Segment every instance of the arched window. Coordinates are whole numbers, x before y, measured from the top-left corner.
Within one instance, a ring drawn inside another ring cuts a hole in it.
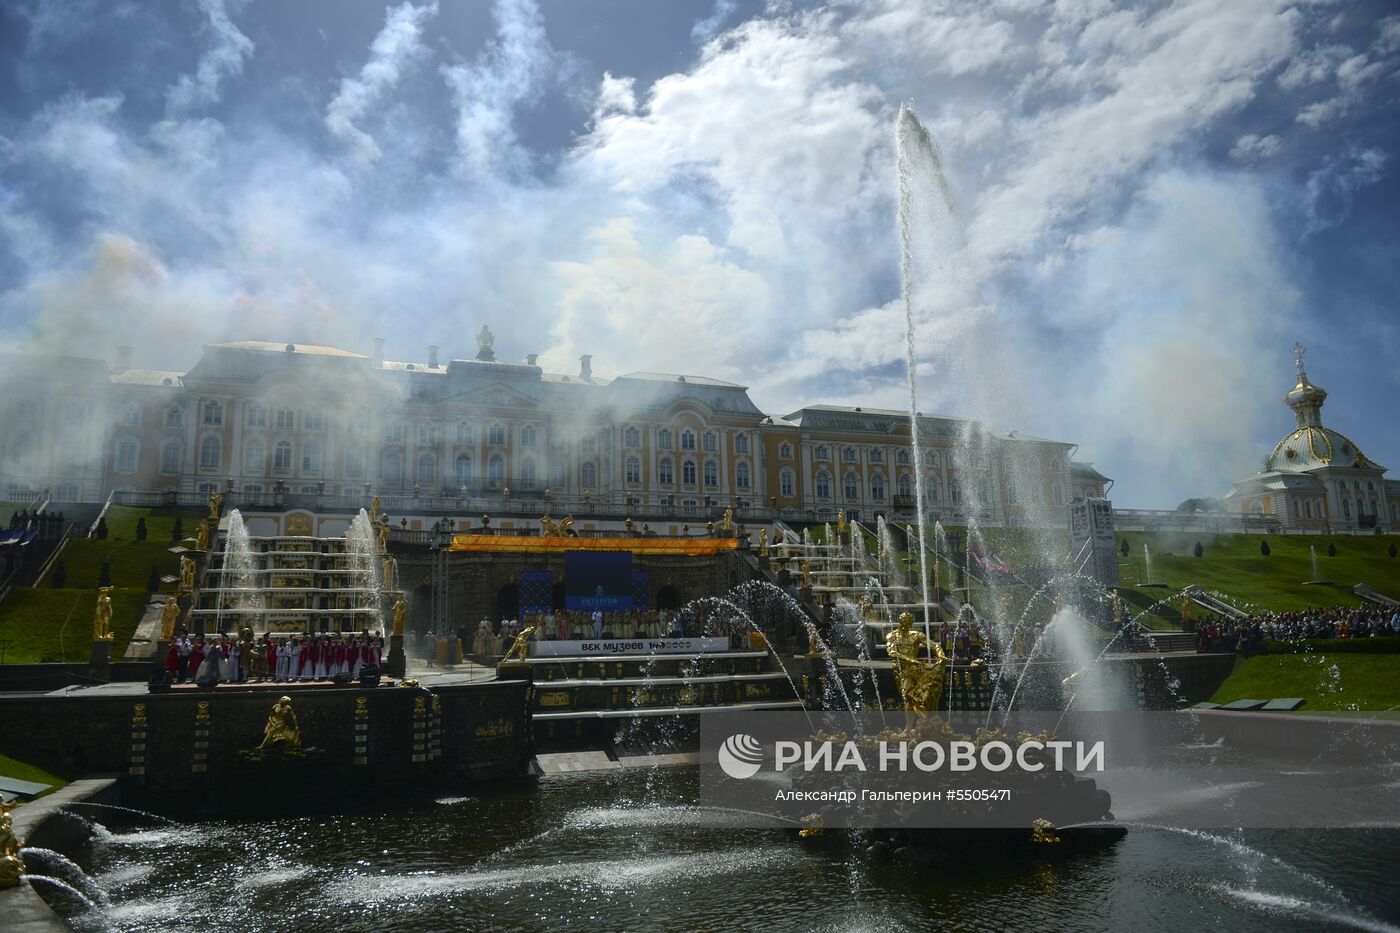
[[[706,486],[716,486],[718,483],[718,473],[716,461],[711,460],[704,461],[703,472],[704,482]]]
[[[489,427],[488,434],[488,443],[491,445],[505,445],[505,429],[503,425],[499,423],[494,423]]]
[[[243,462],[244,472],[261,473],[265,468],[266,448],[262,440],[255,438],[249,440],[245,446]]]
[[[284,440],[276,443],[274,447],[273,465],[273,469],[277,471],[286,471],[291,469],[292,455],[292,445],[290,441]]]
[[[845,477],[844,482],[844,494],[847,499],[857,499],[859,494],[859,480],[857,476],[854,472],[848,472]]]
[[[936,468],[939,463],[939,455],[937,451],[933,450],[925,450],[924,455],[925,467],[932,468]]]
[[[202,469],[219,469],[221,465],[222,443],[220,438],[214,435],[208,435],[201,441],[199,465]]]
[[[688,429],[681,433],[681,449],[686,450],[694,450],[696,445],[696,440],[695,433]]]
[[[749,489],[751,486],[751,471],[748,463],[740,463],[736,465],[736,486],[740,489]]]
[[[223,407],[221,403],[217,401],[206,401],[203,407],[203,424],[210,426],[222,425],[223,421]]]
[[[116,447],[115,470],[120,473],[133,473],[137,470],[139,458],[139,442],[134,437],[124,437],[118,441]]]
[[[735,435],[734,441],[734,445],[736,453],[749,453],[749,439],[748,434],[740,433]]]
[[[908,474],[900,474],[897,480],[897,495],[903,498],[908,498],[913,495],[912,484],[912,480]]]
[[[793,449],[791,444],[787,442],[782,442],[779,447],[779,455],[780,459],[791,459],[793,454]],[[823,459],[823,457],[818,457],[818,459]],[[819,448],[817,449],[821,450],[824,448]]]
[[[926,480],[925,497],[928,502],[937,502],[939,498],[939,479],[935,476],[929,476]]]
[[[320,443],[316,441],[308,441],[303,443],[302,452],[302,472],[320,472],[322,465],[322,455]]]
[[[694,460],[685,460],[682,465],[682,483],[686,485],[695,485],[696,481],[696,466]]]
[[[160,473],[165,474],[176,474],[180,472],[180,468],[182,456],[182,443],[177,440],[167,440],[161,443],[160,452]]]
[[[635,457],[630,457],[626,460],[625,469],[625,482],[631,484],[637,484],[641,482],[641,469],[640,460]]]
[[[356,477],[363,475],[364,469],[364,457],[363,452],[358,446],[353,446],[346,450],[345,459],[345,472],[347,476]]]
[[[954,479],[949,482],[950,497],[954,503],[961,503],[961,487],[959,481]]]
[[[671,430],[662,428],[658,433],[658,448],[664,450],[668,450],[672,449],[673,441],[673,436]]]
[[[488,486],[493,489],[498,489],[503,487],[505,483],[505,463],[504,458],[499,455],[491,456],[488,462]]]
[[[885,479],[882,474],[877,473],[871,477],[871,492],[872,500],[877,501],[884,501],[885,497]]]
[[[525,447],[535,447],[537,443],[537,430],[535,426],[531,425],[526,425],[521,432],[521,444]]]
[[[703,449],[707,452],[715,452],[717,448],[716,434],[707,431],[703,436]]]
[[[585,490],[590,490],[596,488],[596,477],[597,473],[595,464],[592,461],[582,464],[580,472],[580,479],[581,487]]]
[[[779,492],[781,496],[790,498],[795,495],[795,475],[793,471],[789,469],[783,469],[779,475]]]
[[[435,457],[429,453],[421,453],[417,459],[416,483],[420,485],[432,484],[435,480],[436,474]]]
[[[821,471],[816,474],[815,481],[815,493],[817,497],[823,499],[830,498],[831,494],[831,476],[825,471]]]
[[[1053,497],[1055,505],[1064,505],[1064,492],[1062,487],[1057,483],[1053,488]]]
[[[472,481],[472,462],[471,457],[464,453],[458,455],[455,460],[455,481],[457,486],[462,487],[470,486]]]
[[[1342,501],[1343,513],[1345,518],[1350,519],[1351,517],[1351,504],[1349,499],[1343,499]]]
[[[552,460],[550,468],[551,482],[552,486],[562,488],[566,485],[567,477],[567,466],[561,454]]]
[[[164,421],[165,426],[169,428],[181,427],[183,424],[183,409],[178,406],[173,406],[166,411]]]
[[[1258,516],[1262,516],[1264,512],[1263,504],[1257,500],[1253,500],[1250,505],[1250,514]]]
[[[532,456],[527,456],[521,461],[520,472],[520,477],[522,488],[529,489],[535,488],[537,484],[537,467],[535,458]]]
[[[624,432],[624,446],[628,448],[635,448],[640,447],[641,437],[639,429],[634,426],[627,426]]]
[[[459,422],[456,428],[456,442],[459,444],[471,444],[475,443],[475,431],[472,424],[465,422]]]
[[[673,461],[669,458],[663,458],[658,465],[658,481],[664,485],[670,485],[674,483],[674,472]]]
[[[1301,504],[1300,500],[1295,499],[1293,502],[1293,510],[1295,518],[1301,518],[1302,516]]]
[[[402,483],[402,453],[396,449],[386,449],[381,453],[380,464],[380,479],[382,483],[398,485]]]

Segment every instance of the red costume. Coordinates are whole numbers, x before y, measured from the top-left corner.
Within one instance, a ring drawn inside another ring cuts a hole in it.
[[[203,661],[205,656],[205,645],[203,641],[198,641],[192,646],[189,661],[188,669],[191,679],[195,675]]]
[[[299,657],[298,676],[313,674],[315,669],[316,660],[319,656],[319,644],[303,639],[301,643],[301,651]]]
[[[264,638],[263,649],[267,660],[268,672],[269,676],[275,675],[277,668],[277,646],[268,635]]]
[[[179,664],[179,652],[175,642],[172,642],[168,648],[164,663],[167,670],[173,675],[178,674]]]

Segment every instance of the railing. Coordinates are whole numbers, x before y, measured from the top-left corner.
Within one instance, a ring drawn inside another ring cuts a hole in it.
[[[98,527],[103,520],[108,510],[111,506],[116,493],[114,492],[108,496],[107,500],[103,504],[97,516],[93,521],[87,530],[85,537],[90,540],[95,537],[97,532]]]
[[[1278,530],[1279,522],[1274,516],[1216,512],[1185,512],[1169,510],[1114,509],[1113,514],[1115,530],[1185,529],[1222,532],[1242,532],[1265,533]]]

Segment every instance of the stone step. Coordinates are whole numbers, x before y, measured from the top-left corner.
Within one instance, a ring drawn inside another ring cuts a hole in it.
[[[544,722],[570,720],[643,718],[667,716],[687,716],[723,712],[741,712],[761,710],[800,710],[804,708],[800,700],[780,701],[762,701],[747,703],[686,707],[678,706],[670,707],[581,710],[545,713],[535,712],[531,718]]]
[[[783,681],[787,679],[785,674],[779,673],[722,674],[685,677],[680,676],[603,678],[578,678],[542,681],[539,683],[551,687],[568,687],[605,685],[610,687],[627,686],[645,686],[680,685],[743,681],[778,680]]]

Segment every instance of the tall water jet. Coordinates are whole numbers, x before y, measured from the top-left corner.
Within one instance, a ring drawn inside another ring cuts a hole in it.
[[[347,551],[350,555],[351,568],[355,575],[355,586],[366,592],[369,597],[366,601],[366,607],[379,608],[379,589],[377,551],[377,544],[374,526],[365,510],[361,508],[346,532]]]
[[[224,545],[224,561],[220,584],[221,589],[227,592],[230,588],[236,591],[229,607],[238,610],[253,610],[255,614],[264,607],[261,592],[256,585],[255,569],[250,539],[239,509],[231,509],[228,518],[228,528]]]
[[[1145,576],[1143,582],[1148,585],[1154,584],[1150,551],[1147,542],[1144,540],[1143,547],[1144,571]]]

